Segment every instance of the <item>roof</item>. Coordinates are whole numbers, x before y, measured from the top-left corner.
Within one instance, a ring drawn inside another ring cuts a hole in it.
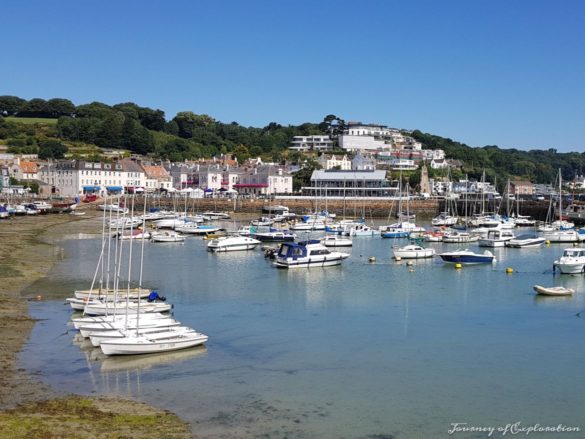
[[[126,172],[135,172],[139,173],[144,172],[142,168],[139,163],[134,160],[128,159],[123,159],[118,161],[122,166],[123,170]]]
[[[150,166],[146,165],[142,165],[144,171],[149,178],[168,178],[169,176],[168,172],[165,170],[163,166],[159,165],[154,165]]]
[[[311,176],[311,180],[348,181],[354,181],[373,180],[377,181],[386,179],[386,171],[382,170],[349,171],[329,170],[315,170]]]
[[[38,163],[34,162],[22,161],[20,161],[20,169],[22,173],[34,173],[38,172]]]

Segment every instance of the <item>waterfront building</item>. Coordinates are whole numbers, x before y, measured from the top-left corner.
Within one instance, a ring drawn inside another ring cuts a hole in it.
[[[386,171],[380,170],[347,171],[335,170],[314,170],[311,179],[311,187],[302,187],[302,195],[307,196],[350,197],[388,197],[395,196],[398,190],[397,185],[392,185],[390,181],[386,178]]]
[[[147,192],[151,192],[163,190],[167,191],[173,187],[172,183],[173,183],[172,177],[170,175],[162,165],[144,165],[143,163],[142,167],[145,175],[145,189]]]
[[[237,190],[239,194],[255,197],[277,194],[292,194],[292,176],[285,173],[281,167],[272,165],[265,165],[249,171],[245,171],[238,176],[237,183],[232,185],[233,189]]]
[[[534,195],[535,191],[535,187],[530,181],[520,180],[511,180],[509,190],[511,195],[526,196],[530,196]]]

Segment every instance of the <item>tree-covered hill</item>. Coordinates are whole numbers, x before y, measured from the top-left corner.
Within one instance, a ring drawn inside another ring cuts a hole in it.
[[[299,135],[336,134],[344,128],[344,121],[334,115],[326,115],[322,122],[283,126],[273,122],[262,128],[242,126],[236,122],[223,123],[205,114],[196,114],[190,111],[179,112],[169,121],[162,110],[143,107],[131,102],[112,105],[96,102],[76,106],[71,101],[61,98],[46,100],[37,98],[28,100],[13,96],[0,96],[0,121],[0,142],[8,146],[9,152],[40,153],[42,157],[58,158],[66,154],[99,159],[99,147],[122,149],[156,158],[178,161],[216,156],[220,154],[232,154],[241,162],[249,157],[260,156],[267,160],[280,161],[286,158],[301,159],[301,154],[287,149],[293,137]],[[576,175],[585,175],[585,152],[559,153],[554,149],[525,151],[514,149],[501,149],[496,146],[473,148],[460,142],[415,130],[409,134],[422,143],[425,149],[444,149],[447,158],[463,161],[464,167],[453,172],[455,178],[467,176],[472,179],[480,179],[484,171],[488,180],[503,183],[509,178],[524,178],[536,183],[552,183],[560,167],[564,181],[572,180]]]
[[[555,149],[526,151],[514,149],[502,149],[493,145],[474,148],[460,142],[415,130],[410,135],[423,144],[425,149],[443,149],[449,159],[461,160],[465,165],[456,177],[460,177],[465,174],[472,178],[479,180],[485,170],[488,180],[493,182],[496,175],[499,181],[503,182],[509,178],[524,178],[535,183],[550,183],[555,181],[559,168],[561,170],[564,181],[574,180],[575,176],[585,174],[585,153],[572,152],[568,153],[559,153]]]

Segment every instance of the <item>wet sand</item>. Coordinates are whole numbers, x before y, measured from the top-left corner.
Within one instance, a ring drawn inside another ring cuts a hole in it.
[[[193,438],[189,425],[170,412],[153,408],[138,402],[120,398],[64,396],[18,367],[18,355],[29,336],[35,322],[28,314],[28,300],[43,300],[42,296],[25,299],[21,293],[33,283],[47,274],[56,261],[60,259],[60,249],[55,243],[65,235],[79,233],[101,233],[101,212],[93,210],[93,206],[79,206],[87,215],[79,216],[63,214],[11,218],[0,222],[0,367],[0,437],[13,438],[81,437],[86,438],[108,437],[157,438]]]

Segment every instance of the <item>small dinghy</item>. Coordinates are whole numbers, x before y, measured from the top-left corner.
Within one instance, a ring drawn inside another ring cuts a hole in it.
[[[571,295],[576,291],[573,289],[560,286],[554,287],[546,287],[538,285],[534,285],[533,288],[537,294],[541,295],[556,296],[564,296]]]

